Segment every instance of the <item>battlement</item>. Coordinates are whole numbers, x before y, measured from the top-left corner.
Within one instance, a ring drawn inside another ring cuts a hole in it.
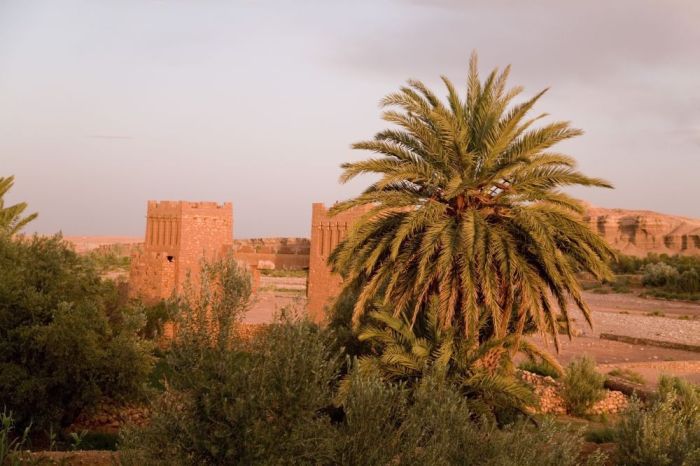
[[[321,225],[346,226],[351,225],[360,217],[371,210],[371,206],[359,206],[340,213],[334,216],[329,215],[329,208],[326,207],[324,203],[312,203],[312,228]]]
[[[199,201],[195,202],[191,201],[172,201],[170,200],[162,201],[148,200],[147,207],[148,212],[153,214],[170,213],[192,210],[223,211],[232,211],[232,203],[229,202],[221,203],[209,201]]]
[[[174,201],[152,201],[147,202],[146,228],[143,252],[132,261],[130,293],[149,301],[155,301],[167,298],[174,292],[180,291],[189,273],[197,274],[202,259],[210,260],[220,256],[222,252],[231,249],[233,233],[233,203]]]
[[[324,322],[326,308],[331,305],[342,289],[342,278],[332,272],[327,262],[329,256],[339,243],[344,240],[357,220],[371,210],[372,206],[359,206],[334,216],[329,215],[329,209],[322,203],[312,203],[312,209],[309,272],[307,291],[309,313],[312,319],[318,322]]]

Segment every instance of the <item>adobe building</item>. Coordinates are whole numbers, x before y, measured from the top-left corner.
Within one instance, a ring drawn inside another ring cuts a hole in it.
[[[138,297],[148,304],[152,304],[181,292],[188,275],[198,277],[201,260],[214,260],[232,252],[233,236],[233,211],[231,203],[170,201],[148,201],[145,239],[142,251],[132,254],[129,282],[129,297]],[[251,266],[254,290],[259,279],[255,266]]]
[[[273,237],[265,238],[234,239],[233,244],[234,256],[250,264],[257,264],[258,269],[274,269],[303,270],[309,268],[309,256],[310,242],[308,238]]]
[[[323,203],[314,203],[312,206],[311,239],[309,257],[309,272],[307,285],[308,311],[309,316],[314,322],[321,323],[325,321],[327,308],[333,304],[333,300],[337,297],[342,289],[342,279],[339,275],[332,272],[327,262],[330,254],[339,243],[345,238],[355,222],[364,214],[370,210],[370,206],[360,206],[332,217],[328,215],[328,210]]]

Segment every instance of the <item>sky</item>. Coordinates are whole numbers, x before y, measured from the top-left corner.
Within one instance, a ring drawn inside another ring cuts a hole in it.
[[[370,155],[349,149],[352,142],[368,139],[388,125],[380,119],[379,100],[411,79],[420,79],[443,95],[439,77],[444,74],[463,89],[470,53],[477,50],[483,76],[495,66],[512,65],[511,84],[525,85],[524,97],[550,87],[534,111],[550,113],[552,120],[568,120],[586,134],[559,147],[578,160],[583,173],[611,180],[616,190],[575,189],[570,192],[596,205],[651,210],[700,218],[700,2],[695,0],[479,1],[438,0],[278,1],[171,0],[0,0],[0,176],[16,175],[16,183],[6,202],[26,201],[39,215],[28,231],[74,235],[144,235],[146,200],[201,200],[234,202],[235,237],[309,236],[312,201],[331,204],[359,193],[372,179],[364,178],[340,186],[340,164]]]

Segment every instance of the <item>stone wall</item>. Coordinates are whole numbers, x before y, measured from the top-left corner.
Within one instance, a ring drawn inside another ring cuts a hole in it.
[[[307,287],[308,309],[310,318],[319,323],[324,321],[326,309],[338,295],[342,287],[342,278],[336,274],[332,273],[327,263],[328,257],[333,250],[347,235],[352,226],[357,219],[369,210],[369,207],[360,207],[342,213],[334,217],[328,216],[328,210],[323,203],[313,203],[312,208],[311,237],[310,247],[309,272]]]

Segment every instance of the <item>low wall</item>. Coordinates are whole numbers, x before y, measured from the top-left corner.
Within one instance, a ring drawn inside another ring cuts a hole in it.
[[[257,264],[259,269],[270,268],[266,266],[272,262],[275,269],[287,269],[294,270],[307,269],[309,266],[309,254],[291,254],[275,253],[253,252],[239,252],[235,252],[235,257],[245,261],[250,264]]]

